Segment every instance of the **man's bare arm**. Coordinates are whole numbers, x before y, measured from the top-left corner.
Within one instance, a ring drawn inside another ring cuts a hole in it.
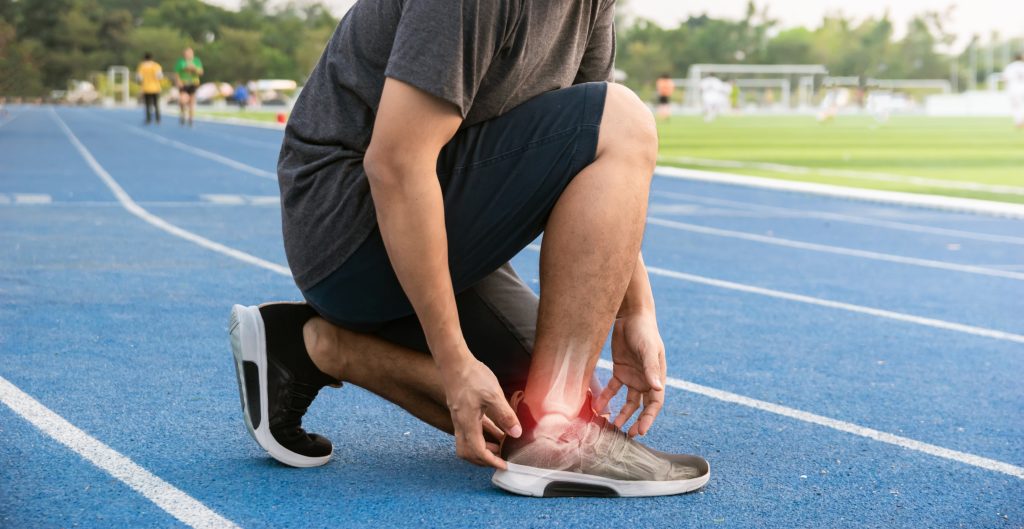
[[[493,374],[472,356],[461,332],[448,261],[448,251],[442,193],[436,172],[438,153],[457,131],[463,120],[455,106],[403,82],[388,77],[385,82],[371,140],[364,161],[381,233],[393,268],[421,323],[429,347],[442,375],[455,429],[457,454],[471,462],[504,468],[504,462],[486,449],[482,431],[486,428],[493,431],[494,423],[507,433],[518,436],[521,429]]]

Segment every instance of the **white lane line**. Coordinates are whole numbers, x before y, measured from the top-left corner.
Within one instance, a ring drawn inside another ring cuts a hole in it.
[[[708,205],[732,207],[751,212],[759,211],[791,217],[804,218],[812,218],[863,225],[876,226],[896,230],[919,233],[924,233],[959,238],[1001,243],[1024,245],[1024,237],[983,233],[954,229],[944,228],[837,213],[772,206],[732,200],[714,198],[678,192],[653,190],[653,195],[686,200]]]
[[[189,145],[179,141],[164,137],[158,134],[135,127],[121,123],[115,120],[107,120],[117,124],[136,134],[173,147],[180,150],[205,158],[253,175],[277,181],[277,175],[272,172],[257,168],[210,151]]]
[[[280,206],[280,196],[261,196],[247,195],[245,197],[250,205],[259,206]]]
[[[18,118],[23,114],[19,113],[17,114],[10,114],[10,118],[5,121],[1,122],[0,123],[0,128],[4,127]]]
[[[1006,474],[1024,480],[1024,468],[997,460],[946,448],[932,444],[874,429],[785,406],[701,385],[672,377],[667,377],[666,385],[717,400],[747,407],[825,427],[888,444],[977,467]],[[598,367],[611,371],[614,365],[610,360],[598,359]]]
[[[790,417],[852,434],[864,436],[883,443],[894,444],[898,441],[902,447],[941,457],[949,458],[971,466],[1006,473],[1024,480],[1024,469],[1005,463],[974,455],[951,450],[844,422],[718,390],[707,389],[718,393],[707,394],[709,397],[774,413],[786,410]],[[290,271],[285,267],[273,264],[251,255],[214,242],[182,229],[173,226],[161,220],[165,225],[173,227],[175,231],[165,230],[174,235],[227,256],[262,267],[291,278]],[[137,210],[141,210],[104,169],[95,160],[54,112],[55,117],[79,151],[102,180],[110,187],[122,205],[138,216],[128,205],[134,205]],[[855,311],[884,317],[888,314],[897,314],[861,307]],[[962,332],[975,328],[942,322],[938,322],[948,326],[939,327]],[[901,315],[905,321],[927,325],[929,321],[939,321]],[[827,306],[850,309],[846,304],[831,304],[824,300],[816,300]],[[527,248],[540,252],[540,246],[532,244]],[[1011,335],[1016,337],[1019,342],[1024,343],[1024,336]],[[803,300],[804,296],[790,295],[796,300]],[[260,263],[271,264],[272,269]],[[148,217],[157,218],[146,211]],[[765,406],[752,406],[755,402]],[[210,244],[203,244],[197,241],[205,241]],[[997,337],[987,334],[981,336]],[[980,334],[975,331],[968,334]]]
[[[919,193],[888,191],[818,183],[788,180],[664,166],[658,166],[655,171],[655,176],[674,179],[709,182],[723,184],[834,197],[845,199],[958,212],[963,212],[1019,219],[1024,218],[1024,204],[1019,204]]]
[[[150,213],[136,203],[99,163],[95,159],[63,121],[55,111],[51,109],[52,116],[87,163],[113,193],[120,204],[129,212],[155,227],[203,247],[280,274],[291,275],[288,268],[213,241],[178,227]]]
[[[200,199],[205,202],[218,205],[242,205],[265,206],[280,205],[280,197],[275,195],[270,196],[256,195],[218,194],[201,194]]]
[[[41,431],[131,488],[183,523],[196,529],[237,528],[235,524],[182,491],[159,478],[136,463],[70,423],[4,378],[0,376],[0,400],[18,415]]]
[[[932,260],[814,243],[709,227],[651,217],[647,217],[648,224],[665,227],[672,229],[720,237],[737,239],[766,244],[831,254],[931,268],[966,273],[1018,280],[1024,280],[1024,273]]]
[[[771,163],[683,157],[664,157],[659,160],[663,161],[707,167],[762,170],[797,175],[817,175],[860,180],[902,183],[924,187],[982,192],[1002,194],[1024,195],[1024,187],[988,184],[973,182],[929,178],[888,173],[826,168],[818,168]]]
[[[8,205],[12,204],[17,205],[47,205],[52,204],[53,201],[51,196],[47,194],[21,193],[14,193],[9,196],[6,194],[0,194],[0,205]]]
[[[711,278],[647,265],[649,274],[720,288],[813,305],[857,313],[929,327],[994,339],[1024,344],[1024,335],[919,316],[819,298]],[[526,248],[540,252],[540,246],[532,243]]]
[[[52,196],[46,194],[16,193],[13,195],[15,204],[26,205],[43,205],[52,203]]]
[[[648,272],[655,275],[732,290],[825,307],[863,314],[935,328],[978,336],[1024,344],[1024,335],[930,318],[824,299],[754,286],[715,279],[656,267],[648,266]]]
[[[244,205],[246,202],[245,198],[240,195],[224,194],[201,194],[200,199],[207,202],[220,205]]]

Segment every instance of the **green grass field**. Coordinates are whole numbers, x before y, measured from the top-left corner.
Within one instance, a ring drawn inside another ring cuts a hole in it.
[[[658,125],[661,142],[660,164],[739,174],[876,189],[954,196],[1020,203],[1024,203],[1024,132],[1014,130],[1008,118],[955,118],[895,117],[883,125],[866,116],[842,116],[830,122],[820,123],[812,116],[725,116],[708,125],[700,117],[678,116]],[[268,122],[276,122],[277,111],[199,111],[198,115],[216,118],[232,118]]]
[[[264,122],[276,122],[278,111],[253,110],[241,111],[234,110],[226,111],[217,111],[197,109],[196,114],[198,116],[217,118],[232,118]],[[283,112],[287,115],[287,111]]]
[[[878,124],[872,117],[842,116],[832,122],[820,123],[810,116],[727,116],[707,125],[700,117],[676,117],[659,125],[661,143],[660,164],[766,177],[878,189],[934,194],[1024,203],[1024,132],[1014,130],[1009,118],[955,118],[895,117],[886,124]],[[970,189],[980,184],[983,189]]]

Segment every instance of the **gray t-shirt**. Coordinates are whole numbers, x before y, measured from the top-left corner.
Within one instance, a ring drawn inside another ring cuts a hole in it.
[[[359,0],[341,21],[296,102],[288,123],[278,163],[285,249],[297,285],[303,290],[312,287],[343,263],[376,227],[376,219],[362,160],[370,139],[385,77],[398,79],[456,105],[465,119],[463,127],[491,119],[542,93],[583,82],[611,80],[614,55],[614,0]]]

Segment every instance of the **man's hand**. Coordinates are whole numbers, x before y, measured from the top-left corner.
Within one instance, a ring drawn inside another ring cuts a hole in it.
[[[642,407],[642,413],[627,432],[631,437],[646,434],[663,406],[666,373],[665,349],[653,312],[642,311],[637,313],[620,315],[615,323],[612,336],[613,375],[607,386],[594,404],[595,409],[602,409],[624,386],[628,387],[626,401],[613,424],[620,428]]]
[[[453,422],[457,456],[477,465],[506,469],[507,465],[498,455],[498,446],[485,442],[484,431],[497,440],[507,434],[517,438],[521,435],[522,429],[515,414],[505,399],[501,388],[494,374],[482,363],[470,357],[457,365],[441,365],[441,372],[447,400]]]

